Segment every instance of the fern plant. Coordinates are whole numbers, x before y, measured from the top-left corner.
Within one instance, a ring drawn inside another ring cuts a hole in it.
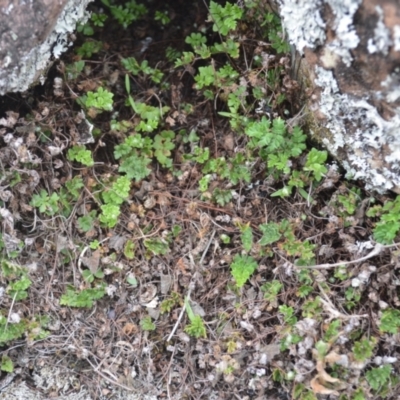
[[[213,32],[218,32],[222,35],[225,36],[232,30],[236,29],[237,21],[240,20],[243,14],[243,11],[238,5],[227,2],[224,7],[213,1],[211,1],[209,6],[210,14],[212,21],[214,22],[213,27]]]
[[[249,147],[252,149],[258,148],[260,156],[268,163],[268,167],[272,169],[274,168],[285,173],[289,173],[290,169],[289,158],[299,156],[305,150],[306,146],[305,142],[306,136],[299,127],[294,127],[291,134],[288,133],[285,121],[279,117],[273,120],[272,125],[270,120],[263,116],[260,121],[251,121],[245,129],[245,134],[250,137]]]
[[[257,263],[253,257],[245,255],[236,255],[233,260],[233,262],[231,265],[231,272],[236,282],[237,287],[239,288],[243,287],[248,280],[257,268],[258,267]]]
[[[394,309],[387,309],[382,312],[382,315],[380,321],[379,327],[382,332],[386,332],[388,333],[395,334],[399,331],[400,325],[400,310]]]
[[[112,184],[111,188],[102,192],[102,198],[106,204],[111,204],[120,205],[128,198],[130,189],[131,183],[130,179],[126,176],[121,176],[116,179],[116,181]]]
[[[253,232],[249,222],[245,224],[239,224],[239,228],[241,232],[240,236],[244,250],[248,253],[252,249],[253,245]]]
[[[81,146],[75,145],[68,150],[67,157],[70,161],[76,161],[81,163],[86,166],[90,167],[94,165],[94,162],[91,151],[86,149],[85,146]]]
[[[80,307],[78,308],[87,307],[92,307],[94,302],[95,301],[102,298],[106,294],[105,290],[104,285],[100,285],[99,287],[93,288],[84,289],[79,291],[72,287],[68,287],[66,293],[61,296],[60,301],[60,305],[64,305],[72,307]]]
[[[115,0],[102,0],[102,3],[109,8],[112,15],[125,30],[129,26],[135,21],[146,14],[149,10],[142,4],[138,3],[134,0],[127,1],[122,5],[117,5]]]
[[[185,328],[185,332],[186,332],[191,336],[193,336],[197,338],[201,338],[201,337],[205,338],[207,335],[206,329],[203,321],[200,315],[195,315],[190,305],[189,299],[186,296],[185,301],[185,309],[187,314],[190,321],[190,322]]]
[[[6,372],[10,373],[14,371],[14,365],[11,359],[11,358],[4,354],[3,353],[2,358],[0,364],[0,370]]]
[[[49,322],[49,318],[42,316],[35,316],[28,318],[22,318],[19,322],[9,323],[8,318],[3,315],[1,310],[0,312],[0,345],[3,346],[9,342],[16,339],[20,338],[24,335],[31,340],[42,339],[48,336],[49,332],[44,329]]]
[[[140,324],[141,328],[145,331],[154,331],[156,328],[156,326],[152,320],[150,316],[146,316],[140,320]]]
[[[83,105],[87,108],[91,108],[92,107],[98,110],[112,111],[113,107],[113,98],[114,94],[106,89],[100,87],[94,92],[90,91],[84,96],[80,100]]]
[[[379,205],[376,205],[370,208],[367,212],[367,216],[372,217],[380,217],[380,221],[375,226],[373,235],[375,240],[380,243],[385,244],[391,244],[398,234],[400,227],[400,196],[397,196],[394,201],[387,201],[383,206]]]
[[[385,365],[378,368],[373,368],[366,373],[366,378],[371,388],[377,391],[382,390],[389,382],[392,369],[393,368],[389,365]]]
[[[135,134],[126,138],[122,144],[115,146],[114,155],[117,160],[122,159],[119,168],[119,172],[124,172],[129,179],[134,179],[138,181],[147,177],[151,171],[147,166],[152,162],[150,157],[152,154],[151,150],[152,142],[148,137],[144,138],[139,134]]]

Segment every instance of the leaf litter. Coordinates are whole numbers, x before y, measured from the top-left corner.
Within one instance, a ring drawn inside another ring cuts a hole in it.
[[[21,96],[13,109],[2,107],[0,123],[2,173],[0,179],[2,250],[0,345],[23,381],[33,380],[44,396],[64,398],[85,388],[89,398],[128,398],[131,392],[155,398],[194,399],[397,399],[399,391],[399,326],[399,253],[395,242],[381,244],[374,241],[374,205],[393,201],[394,196],[367,192],[360,183],[346,181],[339,167],[329,159],[323,166],[327,170],[287,196],[283,190],[288,184],[289,172],[269,174],[266,160],[249,154],[248,139],[237,131],[232,95],[243,89],[236,97],[244,104],[250,97],[254,107],[246,110],[247,116],[267,126],[267,118],[282,119],[292,129],[303,120],[303,106],[297,82],[291,79],[288,55],[276,52],[261,35],[260,16],[250,6],[240,28],[243,55],[236,60],[237,83],[225,84],[212,100],[195,86],[200,63],[190,63],[184,68],[174,68],[163,53],[170,43],[183,52],[194,23],[212,31],[204,1],[190,4],[167,2],[164,7],[175,21],[170,27],[154,26],[152,5],[133,32],[121,29],[115,21],[108,31],[99,29],[95,39],[103,43],[101,52],[84,58],[85,69],[76,74],[70,67],[81,61],[73,50],[53,69],[54,81],[30,92],[34,99],[27,112]],[[98,218],[100,208],[120,172],[113,150],[140,124],[139,111],[126,107],[125,73],[118,60],[134,56],[153,71],[153,79],[132,76],[132,101],[148,103],[148,115],[164,107],[165,133],[157,139],[158,161],[147,164],[151,174],[133,183],[115,225],[107,227]],[[85,113],[76,99],[105,86],[113,92],[114,112],[88,107]],[[67,150],[84,144],[90,151],[94,166],[88,167],[67,157]],[[51,365],[71,377],[67,383],[59,377],[45,383],[38,372]],[[206,173],[200,161],[205,147],[216,163]],[[156,68],[162,72],[168,85],[156,89]],[[2,362],[2,382],[11,376],[8,358]],[[304,156],[289,161],[293,169],[307,165]],[[225,58],[219,54],[211,64],[213,75]],[[267,1],[259,2],[266,16],[272,10]],[[101,3],[93,3],[92,12],[101,13]],[[76,176],[83,181],[75,187],[71,183]],[[84,44],[85,36],[80,36],[76,46]],[[258,67],[248,66],[259,56]],[[257,87],[265,100],[257,100]],[[241,167],[249,167],[247,176]],[[279,79],[270,80],[278,72]]]

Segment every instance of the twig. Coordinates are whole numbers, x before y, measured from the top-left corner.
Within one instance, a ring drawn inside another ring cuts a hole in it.
[[[318,284],[318,286],[324,298],[324,299],[320,297],[320,301],[322,302],[325,307],[325,309],[331,313],[331,316],[329,316],[328,321],[330,321],[335,318],[340,318],[346,320],[352,319],[355,318],[368,318],[370,314],[354,315],[346,315],[337,310],[325,292],[320,284]]]
[[[130,387],[123,385],[111,378],[106,375],[100,371],[96,369],[95,365],[87,358],[86,361],[90,364],[94,371],[95,372],[110,383],[121,388],[129,391],[133,391],[134,389]],[[107,372],[109,372],[108,370]]]
[[[201,258],[199,262],[199,263],[201,266],[207,253],[211,243],[214,238],[216,232],[217,231],[213,230],[212,234],[204,250]]]
[[[384,249],[398,246],[400,243],[396,243],[392,245],[383,245],[379,243],[377,243],[370,253],[369,253],[365,256],[355,260],[349,261],[340,262],[332,264],[326,263],[328,264],[322,264],[310,266],[301,266],[293,265],[297,268],[306,269],[328,269],[348,265],[365,261],[371,258],[380,254]]]
[[[302,119],[307,113],[307,111],[308,110],[304,111],[306,106],[305,104],[301,109],[295,116],[291,118],[286,121],[287,125],[291,127],[291,128],[295,125],[293,124],[298,124],[298,121]]]
[[[139,232],[140,230],[141,236],[131,238],[132,241],[139,239],[143,239],[148,238],[154,236],[160,231],[161,227],[161,224],[156,231],[148,234],[146,235],[145,236],[139,227],[138,228]]]
[[[12,301],[8,314],[6,323],[4,328],[4,332],[6,331],[9,323],[12,311],[18,291],[16,291],[13,297]]]
[[[2,392],[10,385],[17,375],[21,373],[22,369],[20,368],[18,368],[11,373],[7,373],[4,379],[0,381],[0,393]]]
[[[131,387],[129,387],[120,383],[115,379],[117,378],[113,376],[110,371],[106,370],[103,370],[107,373],[111,375],[114,379],[113,379],[109,377],[99,370],[100,364],[97,366],[93,363],[91,362],[89,357],[84,358],[90,365],[94,371],[95,372],[110,383],[121,388],[129,391],[133,391],[135,389]],[[77,344],[75,347],[75,345],[71,345],[74,350],[82,349],[82,347]],[[96,359],[96,355],[94,354],[89,350],[85,349],[89,355],[90,355]],[[70,336],[75,343],[77,342],[75,338],[72,336]]]
[[[215,225],[221,229],[225,231],[231,233],[235,231],[231,229],[233,228],[229,228],[229,229],[222,226],[217,223],[211,218],[210,217],[210,221]]]
[[[183,317],[186,307],[185,302],[182,307],[181,311],[177,320],[170,334],[167,339],[167,342],[169,342],[176,331]],[[189,289],[187,295],[188,300],[190,297],[191,292],[191,288],[189,285]]]
[[[46,303],[47,301],[50,289],[55,273],[57,265],[58,259],[58,253],[56,249],[56,253],[54,256],[53,266],[52,270],[50,274],[49,280],[46,286],[46,295],[45,293]],[[74,275],[74,284],[75,282],[75,273]]]
[[[184,302],[181,311],[177,320],[170,334],[167,339],[167,342],[169,342],[175,333],[183,317],[184,313],[186,309],[186,302]],[[212,241],[215,235],[216,231],[214,230],[209,240],[205,249],[204,250],[201,258],[199,264],[203,264],[202,263]],[[189,288],[186,296],[185,297],[189,302],[192,289],[194,289],[195,285],[193,281],[192,280],[189,284]],[[194,265],[194,261],[191,252],[189,254],[189,258],[191,262],[192,265]]]
[[[174,360],[174,356],[176,351],[176,349],[174,346],[173,349],[169,363],[166,370],[159,380],[158,385],[158,386],[160,385],[162,381],[168,373]],[[169,386],[169,383],[167,383],[167,390]]]
[[[80,272],[82,272],[81,268],[82,262],[82,260],[86,252],[90,247],[90,245],[88,245],[84,247],[80,254],[78,258],[78,262],[77,265]],[[107,237],[99,242],[99,245],[104,242],[110,239]]]

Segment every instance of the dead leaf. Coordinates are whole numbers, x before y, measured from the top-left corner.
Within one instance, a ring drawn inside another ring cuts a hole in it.
[[[98,84],[96,81],[90,79],[81,81],[80,82],[77,86],[80,91],[86,92],[90,91],[94,91],[97,89],[98,85]]]
[[[109,81],[111,85],[115,85],[117,82],[119,77],[119,73],[120,73],[118,69],[117,69],[109,75]]]
[[[226,150],[231,151],[234,149],[235,145],[234,137],[232,133],[230,133],[224,136],[224,146]]]
[[[317,375],[319,379],[325,382],[333,383],[340,382],[340,380],[329,375],[325,370],[325,362],[321,360],[318,360],[317,363],[316,368],[318,372],[318,375]]]
[[[143,286],[143,289],[139,297],[139,303],[142,305],[149,307],[149,304],[155,299],[156,299],[157,290],[157,286],[151,283],[148,283]]]
[[[75,119],[76,125],[75,127],[77,131],[79,137],[77,139],[77,143],[79,144],[83,144],[94,143],[94,138],[92,133],[93,129],[93,124],[92,124],[87,120],[85,115],[83,111],[81,111],[77,116]]]
[[[165,274],[161,273],[160,278],[160,283],[161,289],[160,287],[161,294],[166,295],[169,291],[172,284],[172,278],[169,274]]]
[[[89,268],[89,269],[93,274],[97,272],[99,267],[100,261],[100,250],[98,249],[94,251],[90,257],[82,257],[82,261],[85,266]]]
[[[62,153],[65,148],[65,146],[63,145],[59,146],[48,146],[48,150],[51,156],[56,156]]]
[[[97,117],[98,113],[99,113],[98,110],[92,107],[88,109],[87,113],[89,117],[93,119]]]
[[[174,119],[170,116],[169,115],[166,119],[166,122],[171,126],[169,127],[174,127],[176,123]]]
[[[187,270],[188,267],[187,266],[184,259],[182,258],[180,258],[177,262],[177,266],[181,271],[183,275],[190,275],[190,274]]]
[[[136,324],[127,322],[122,329],[122,332],[127,335],[130,336],[137,333],[139,330]]]
[[[341,365],[346,362],[347,357],[348,356],[339,354],[334,351],[331,351],[330,353],[325,356],[325,362],[326,362],[331,365],[337,363]]]
[[[143,205],[146,209],[150,209],[154,208],[157,204],[157,202],[155,196],[151,195],[149,195],[145,200]]]
[[[17,122],[19,117],[19,114],[12,111],[8,111],[6,112],[7,118],[1,118],[0,121],[0,125],[11,128],[13,128]]]
[[[14,219],[13,215],[8,209],[4,208],[0,208],[0,216],[2,217],[3,221],[3,225],[6,230],[10,232],[13,232],[14,228]],[[4,194],[6,192],[0,192]]]
[[[157,203],[162,206],[168,206],[171,204],[170,197],[171,196],[169,193],[165,192],[163,193],[157,194]]]
[[[266,358],[265,362],[261,362],[261,364],[267,364],[267,362],[269,362],[277,355],[281,353],[280,346],[279,344],[270,344],[265,346],[260,349],[261,355],[261,356],[265,355],[267,357]]]
[[[332,395],[339,396],[339,394],[336,390],[330,389],[327,388],[318,382],[318,376],[317,376],[313,378],[310,383],[311,388],[315,394]]]
[[[127,240],[127,237],[120,235],[113,235],[109,240],[109,248],[118,251],[122,251]]]

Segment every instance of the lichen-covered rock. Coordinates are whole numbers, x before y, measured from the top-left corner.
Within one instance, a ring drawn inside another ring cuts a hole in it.
[[[83,375],[82,371],[78,372],[73,369],[61,368],[51,365],[39,367],[40,361],[34,365],[31,381],[29,385],[23,375],[19,376],[18,370],[10,375],[15,375],[14,380],[4,387],[0,387],[0,400],[47,400],[55,397],[59,400],[92,400],[93,396],[89,393],[90,389],[84,386],[81,386],[78,375]],[[137,387],[130,390],[125,390],[116,386],[109,390],[113,399],[118,400],[156,400],[157,396],[145,393],[142,383],[140,381],[136,382]],[[108,383],[104,381],[104,386]],[[157,391],[156,387],[153,391]],[[97,390],[103,385],[100,385]],[[91,379],[93,374],[91,372]]]
[[[400,194],[400,3],[396,0],[280,0],[280,13],[290,41],[303,56],[300,75],[307,84],[309,96],[308,109],[311,115],[310,125],[312,132],[342,163],[354,179],[363,179],[368,187],[382,192],[389,189]]]
[[[32,1],[2,0],[0,4],[0,94],[2,95],[8,92],[25,91],[31,84],[39,79],[51,61],[59,57],[62,52],[66,50],[71,43],[67,35],[76,29],[76,22],[83,21],[86,17],[86,6],[91,0],[38,0]]]

